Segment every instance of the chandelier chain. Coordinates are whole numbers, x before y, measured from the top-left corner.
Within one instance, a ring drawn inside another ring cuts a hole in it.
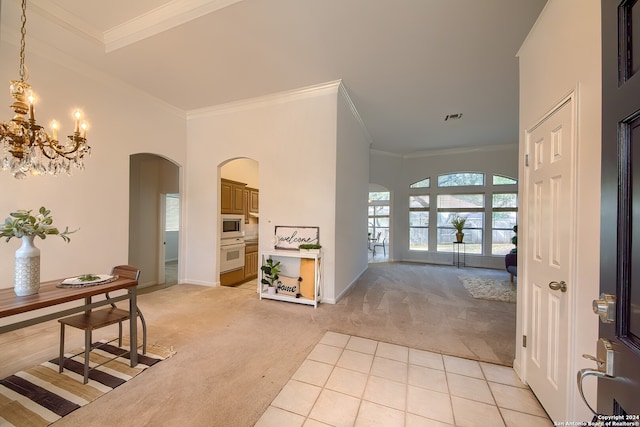
[[[19,72],[21,81],[25,81],[27,78],[25,70],[25,49],[26,27],[26,0],[22,0],[22,5],[21,28],[21,35],[20,58],[20,65]]]

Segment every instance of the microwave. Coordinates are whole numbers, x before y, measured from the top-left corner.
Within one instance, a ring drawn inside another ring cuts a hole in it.
[[[244,237],[244,215],[240,214],[221,214],[221,239]]]

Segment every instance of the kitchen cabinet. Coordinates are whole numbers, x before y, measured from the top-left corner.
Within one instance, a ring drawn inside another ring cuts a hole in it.
[[[244,281],[244,267],[238,269],[223,273],[220,274],[220,282],[221,286],[232,286],[240,283]]]
[[[245,214],[245,204],[244,193],[246,184],[226,179],[221,179],[221,214]]]
[[[245,223],[250,223],[249,219],[251,216],[251,214],[259,214],[259,190],[254,188],[249,187],[245,187],[243,196],[244,208]]]
[[[245,253],[244,280],[252,279],[257,277],[259,267],[258,266],[258,244],[250,242],[246,244]]]
[[[254,188],[251,188],[247,187],[249,191],[248,207],[248,211],[251,213],[258,213],[259,211],[259,190]]]

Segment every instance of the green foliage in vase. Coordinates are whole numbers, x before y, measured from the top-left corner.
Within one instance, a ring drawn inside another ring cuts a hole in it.
[[[321,247],[321,245],[317,244],[300,244],[299,247],[299,249],[320,249]]]
[[[261,269],[263,273],[263,278],[261,279],[261,283],[270,286],[270,287],[275,286],[275,282],[278,280],[279,276],[280,268],[280,261],[275,261],[271,258],[266,259],[266,265],[262,265]]]
[[[457,232],[461,233],[463,229],[466,222],[466,218],[458,216],[454,216],[450,221],[452,225],[457,231]]]
[[[47,235],[57,235],[67,242],[71,241],[69,235],[78,230],[70,231],[67,226],[61,233],[53,224],[53,217],[50,216],[51,212],[44,207],[41,207],[36,215],[32,215],[32,210],[19,210],[10,213],[10,216],[6,218],[4,222],[0,227],[0,237],[6,238],[7,243],[12,237],[20,238],[27,236],[36,236],[45,239]]]

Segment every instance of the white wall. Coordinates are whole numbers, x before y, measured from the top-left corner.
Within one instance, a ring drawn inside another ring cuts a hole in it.
[[[86,171],[74,171],[74,176],[42,177],[29,177],[21,181],[16,180],[7,172],[0,172],[0,185],[2,192],[0,199],[0,220],[16,209],[37,209],[42,205],[52,210],[55,225],[80,229],[72,236],[69,245],[53,235],[44,240],[36,239],[36,244],[41,250],[41,280],[50,280],[85,273],[101,273],[110,271],[113,265],[126,263],[128,258],[129,201],[129,155],[140,152],[156,153],[182,164],[186,162],[186,124],[184,114],[136,90],[104,76],[98,71],[85,68],[78,60],[54,55],[55,49],[48,50],[44,41],[27,44],[27,62],[31,75],[29,81],[38,95],[36,120],[46,126],[55,116],[63,127],[61,134],[67,133],[72,125],[71,113],[75,107],[80,107],[85,113],[90,125],[87,136],[93,154],[86,162]],[[4,36],[0,49],[0,106],[9,106],[12,100],[8,93],[8,82],[18,78],[18,49],[13,45],[7,44]],[[20,243],[13,238],[9,243],[0,243],[0,287],[13,287],[14,254]],[[5,121],[12,117],[12,112],[5,107],[0,109],[0,120]]]
[[[391,244],[392,260],[446,264],[452,264],[452,253],[438,253],[434,251],[409,251],[409,185],[430,176],[432,185],[436,185],[438,175],[453,172],[468,171],[485,172],[489,183],[493,174],[497,174],[516,178],[518,173],[518,155],[517,144],[510,145],[490,146],[472,149],[433,150],[400,157],[372,150],[370,179],[371,183],[382,185],[392,192],[392,246]],[[466,255],[466,265],[499,269],[504,268],[504,256],[482,256]],[[430,247],[434,247],[436,242],[430,242]]]
[[[324,253],[324,297],[329,301],[333,298],[336,279],[335,253],[336,241],[336,200],[338,92],[339,81],[314,87],[189,113],[188,126],[188,165],[185,196],[189,201],[186,213],[185,243],[186,249],[184,260],[187,282],[211,286],[217,284],[219,277],[217,250],[219,231],[215,216],[219,209],[219,181],[215,180],[216,167],[230,159],[246,157],[259,161],[260,202],[259,251],[273,249],[274,226],[320,226],[320,240]]]
[[[524,152],[524,130],[535,124],[563,98],[572,91],[576,91],[578,116],[577,125],[577,172],[576,241],[573,245],[576,249],[575,282],[572,287],[575,294],[575,306],[570,309],[575,313],[574,330],[570,332],[575,341],[571,350],[570,377],[574,378],[575,373],[582,367],[594,367],[594,363],[581,358],[582,353],[595,354],[598,331],[598,317],[591,311],[591,302],[598,296],[599,256],[601,101],[601,75],[600,2],[596,0],[549,0],[520,51],[520,151]],[[571,381],[573,407],[569,408],[572,420],[587,420],[592,418],[576,391],[576,383]],[[585,381],[585,391],[590,402],[595,403],[595,381]],[[519,302],[517,317],[517,334],[519,338],[524,332],[522,306]],[[516,359],[513,366],[520,371],[524,359],[522,348],[516,344]],[[520,168],[522,181],[524,168],[521,155]],[[521,207],[526,198],[521,187]]]
[[[331,296],[331,290],[327,289],[326,299],[331,302],[336,302],[366,269],[368,264],[366,247],[368,206],[369,148],[370,141],[367,133],[360,121],[350,100],[344,91],[340,91],[338,98],[338,107],[336,189],[335,236],[336,245],[334,251],[324,251],[327,256],[336,258],[332,260],[326,259],[324,261],[334,262],[336,267],[335,286]]]

